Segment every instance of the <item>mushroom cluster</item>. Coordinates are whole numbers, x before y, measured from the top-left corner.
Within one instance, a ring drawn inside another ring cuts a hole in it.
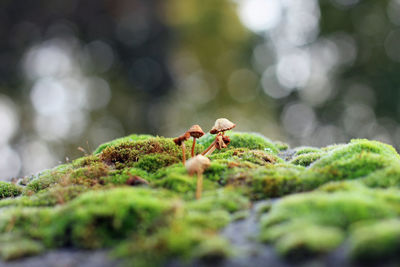
[[[230,138],[224,134],[225,132],[234,128],[237,125],[225,118],[221,118],[216,120],[214,125],[210,131],[211,134],[216,134],[215,140],[211,144],[208,148],[203,151],[200,155],[195,155],[196,139],[200,138],[205,134],[199,125],[194,125],[186,132],[182,135],[174,139],[173,140],[176,145],[181,146],[182,150],[182,161],[190,176],[197,172],[197,182],[196,197],[198,200],[201,196],[202,188],[202,173],[208,168],[210,164],[210,160],[206,156],[212,154],[215,149],[220,150],[227,147],[230,142]],[[185,141],[189,140],[190,136],[193,138],[193,142],[191,150],[191,157],[186,163]]]
[[[234,128],[237,125],[225,118],[219,118],[221,119],[217,119],[213,127],[210,131],[211,134],[217,134],[215,139],[213,143],[204,151],[203,150],[202,155],[209,155],[216,149],[221,150],[219,149],[226,148],[230,141],[229,137],[225,136],[225,132]]]

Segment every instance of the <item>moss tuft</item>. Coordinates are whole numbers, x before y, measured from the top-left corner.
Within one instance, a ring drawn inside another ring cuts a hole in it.
[[[35,175],[30,178],[30,182],[28,183],[25,191],[27,192],[30,191],[37,192],[59,182],[64,177],[65,177],[68,172],[71,171],[72,167],[71,166],[67,164],[62,164],[64,165],[59,165],[59,166],[52,169],[45,170]]]
[[[0,181],[0,199],[10,197],[12,197],[20,195],[22,191],[20,187],[14,184],[7,182]]]
[[[109,142],[99,145],[97,149],[92,153],[95,154],[95,155],[100,153],[106,148],[113,146],[117,146],[124,143],[131,142],[141,141],[146,140],[154,137],[155,136],[142,134],[142,135],[133,134],[131,135],[113,140],[114,141]]]
[[[398,258],[400,251],[400,219],[389,219],[389,220],[366,222],[354,225],[354,226],[350,234],[350,254],[353,259],[360,261],[370,262],[371,260],[376,261],[380,261],[394,259]]]
[[[273,197],[277,197],[289,194],[295,192],[299,192],[304,190],[301,179],[300,178],[304,169],[304,167],[287,164],[275,164],[277,165],[272,165],[265,168],[259,168],[254,170],[250,172],[251,178],[248,183],[251,187],[251,195],[252,199],[263,199]]]
[[[303,227],[295,230],[297,231],[288,232],[276,241],[276,248],[279,254],[289,258],[302,259],[312,256],[329,252],[338,247],[344,241],[344,232],[335,227],[328,227],[315,225],[307,226],[303,225]]]
[[[230,137],[231,141],[228,147],[231,148],[244,148],[251,149],[262,150],[269,153],[277,154],[279,150],[273,142],[267,138],[259,134],[255,133],[233,132],[229,131],[225,133]],[[215,135],[207,134],[205,136],[199,139],[199,144],[201,144],[205,147],[207,147],[215,140]],[[220,150],[223,151],[225,150]]]
[[[21,238],[16,239],[9,235],[0,236],[0,256],[2,260],[9,261],[21,258],[39,254],[45,250],[44,246],[40,242],[29,239],[19,239]]]
[[[314,153],[322,152],[321,149],[315,147],[311,147],[303,146],[304,147],[299,147],[295,149],[295,155],[297,156],[305,154]]]
[[[140,158],[136,164],[134,166],[138,168],[142,169],[148,172],[154,172],[160,169],[161,168],[171,165],[180,161],[177,157],[173,157],[169,155],[165,154],[150,154],[144,156]]]
[[[293,158],[290,162],[291,163],[295,165],[297,165],[307,167],[311,165],[314,162],[320,159],[322,155],[320,155],[322,154],[317,152],[315,153],[307,153],[301,154]]]

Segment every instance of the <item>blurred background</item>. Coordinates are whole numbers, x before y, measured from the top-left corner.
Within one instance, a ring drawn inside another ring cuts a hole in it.
[[[238,124],[237,130],[259,132],[272,139],[288,142],[291,146],[304,145],[318,146],[347,141],[355,136],[379,140],[400,147],[400,47],[400,0],[201,0],[1,0],[0,8],[0,179],[7,179],[37,172],[83,155],[83,149],[89,152],[102,142],[132,133],[147,133],[166,136],[177,136],[193,124],[199,124],[208,131],[217,117],[226,117]]]

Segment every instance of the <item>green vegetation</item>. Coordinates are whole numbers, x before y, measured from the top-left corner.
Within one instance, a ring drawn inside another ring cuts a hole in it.
[[[21,188],[13,184],[5,182],[0,181],[0,199],[1,199],[9,197],[17,196],[21,194]]]
[[[189,175],[181,162],[181,148],[175,145],[170,138],[134,135],[99,146],[93,155],[88,155],[74,161],[23,179],[16,184],[1,182],[0,187],[2,194],[0,224],[0,257],[4,260],[10,260],[43,252],[49,249],[67,246],[86,249],[111,248],[113,255],[137,266],[159,265],[174,258],[187,263],[194,259],[213,260],[232,255],[232,248],[227,240],[219,235],[220,230],[232,221],[245,219],[249,214],[252,201],[280,198],[276,201],[267,201],[256,210],[260,225],[259,241],[271,243],[281,256],[291,258],[299,258],[328,253],[348,241],[350,254],[353,260],[394,259],[400,250],[399,236],[400,196],[400,157],[392,147],[375,141],[353,140],[348,144],[337,145],[321,148],[302,147],[293,150],[291,158],[280,158],[278,152],[289,148],[255,134],[230,132],[231,145],[210,155],[211,165],[204,173],[203,197],[195,201],[196,178]],[[212,136],[208,134],[204,139],[200,137],[196,150],[197,154],[210,143]],[[188,148],[192,140],[187,140]]]

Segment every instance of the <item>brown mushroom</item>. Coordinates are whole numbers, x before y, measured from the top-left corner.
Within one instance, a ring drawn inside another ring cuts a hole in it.
[[[148,181],[138,176],[134,176],[130,175],[130,176],[126,182],[127,185],[136,186],[144,185],[148,185],[149,183]]]
[[[221,150],[222,148],[226,148],[227,146],[230,142],[230,138],[228,136],[224,136],[220,134],[218,134],[214,142],[213,141],[214,145],[205,155],[209,155],[212,154],[215,149]]]
[[[189,175],[193,175],[195,172],[197,175],[196,195],[196,199],[200,199],[201,198],[202,190],[203,179],[202,175],[205,170],[210,166],[210,160],[206,157],[201,155],[197,155],[186,162],[185,166],[189,174]]]
[[[216,120],[214,125],[212,129],[210,131],[211,134],[216,134],[222,132],[222,135],[224,135],[224,132],[232,129],[237,125],[225,118],[220,118]]]
[[[194,157],[194,154],[196,142],[196,138],[199,138],[203,136],[205,134],[199,125],[193,125],[187,132],[191,134],[189,135],[193,137],[193,141],[191,153],[191,156]]]
[[[187,132],[186,133],[174,139],[173,140],[175,144],[182,147],[182,161],[184,165],[186,163],[185,148],[185,144],[184,142],[190,138],[190,134],[191,133]]]
[[[225,131],[233,129],[236,125],[227,119],[225,118],[220,118],[216,120],[215,123],[213,127],[210,131],[211,134],[219,134],[216,136],[220,135],[224,136]],[[212,153],[217,147],[215,147],[215,144],[217,140],[217,137],[210,145],[210,146],[200,154],[204,155],[208,155]],[[211,152],[209,151],[212,150]]]

